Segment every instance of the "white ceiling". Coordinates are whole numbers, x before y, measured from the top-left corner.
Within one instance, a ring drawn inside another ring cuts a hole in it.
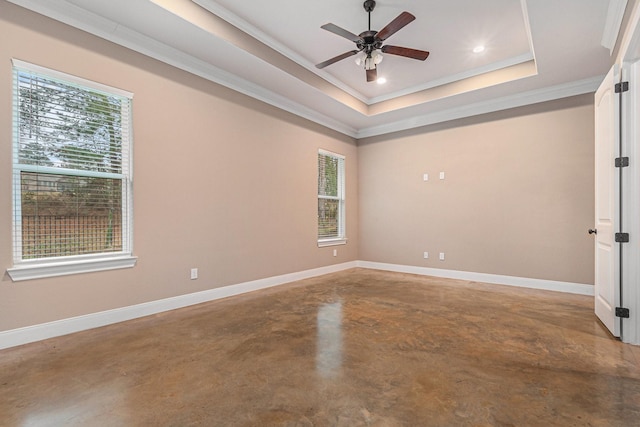
[[[318,71],[315,64],[355,48],[355,44],[319,27],[330,22],[356,34],[367,29],[367,15],[360,0],[271,0],[267,1],[217,0],[8,0],[196,74],[351,136],[360,138],[567,96],[593,92],[613,62],[609,49],[616,39],[627,0],[423,0],[416,2],[401,0],[378,0],[372,15],[372,29],[379,30],[403,11],[411,12],[417,18],[384,43],[430,51],[432,55],[424,62],[385,54],[377,75],[386,77],[387,84],[366,83],[364,71],[351,57]],[[480,43],[487,47],[480,55],[471,52]]]
[[[344,60],[318,73],[327,78],[332,78],[348,86],[363,99],[393,96],[399,92],[415,91],[425,86],[432,86],[455,80],[457,76],[482,73],[487,70],[501,68],[501,64],[522,62],[533,58],[521,0],[462,1],[458,0],[409,2],[396,0],[379,0],[372,14],[372,29],[379,30],[406,9],[417,19],[388,39],[385,43],[431,51],[431,58],[424,62],[386,55],[377,73],[387,78],[387,85],[366,83],[364,70],[356,65],[353,59]],[[230,0],[192,0],[209,10],[227,17],[243,29],[260,31],[262,38],[269,37],[269,44],[290,55],[298,62],[313,69],[313,65],[355,48],[354,43],[321,29],[321,25],[330,22],[357,34],[368,29],[368,18],[361,0],[328,0],[305,2],[293,0],[275,0],[267,2],[241,2]],[[472,55],[471,50],[480,43],[489,47],[482,55]]]

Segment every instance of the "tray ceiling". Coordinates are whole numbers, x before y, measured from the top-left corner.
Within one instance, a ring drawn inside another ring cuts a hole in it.
[[[411,12],[417,19],[386,40],[389,44],[430,51],[431,55],[425,62],[386,54],[378,67],[378,76],[387,78],[386,84],[366,83],[364,69],[349,58],[319,70],[314,65],[356,47],[352,42],[320,28],[329,21],[355,34],[367,30],[367,15],[360,0],[326,0],[311,2],[295,0],[246,1],[230,0],[58,0],[43,2],[32,0],[8,0],[15,3],[120,44],[356,138],[382,134],[452,119],[594,91],[613,61],[607,40],[615,41],[626,2],[618,0],[426,0],[418,2],[395,0],[379,0],[372,14],[372,29],[379,30],[403,11]],[[481,54],[472,51],[478,44],[486,48]]]

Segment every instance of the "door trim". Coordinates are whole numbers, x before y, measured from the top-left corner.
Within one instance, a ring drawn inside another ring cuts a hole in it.
[[[636,60],[630,63],[625,63],[621,68],[622,78],[630,83],[630,89],[627,96],[623,97],[624,106],[621,118],[623,122],[622,136],[624,155],[629,157],[630,161],[629,167],[624,168],[623,183],[625,202],[623,206],[623,211],[625,231],[630,234],[630,243],[625,244],[625,248],[622,254],[624,266],[622,277],[624,285],[622,292],[622,298],[625,307],[630,309],[630,317],[622,320],[622,329],[621,340],[626,343],[640,345],[640,202],[640,150],[640,127],[637,122],[637,118],[640,113],[640,60]]]

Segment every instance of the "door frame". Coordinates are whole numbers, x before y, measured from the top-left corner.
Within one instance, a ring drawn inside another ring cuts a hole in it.
[[[622,210],[624,231],[630,234],[630,242],[624,246],[622,257],[623,269],[622,273],[623,287],[621,294],[623,306],[630,309],[630,318],[621,320],[622,332],[621,338],[623,342],[640,345],[640,166],[640,131],[637,118],[640,113],[640,58],[634,58],[633,62],[624,62],[621,71],[622,81],[629,81],[630,91],[623,94],[621,115],[622,125],[622,143],[623,151],[622,156],[629,157],[630,164],[623,173],[623,206]]]
[[[636,123],[640,113],[640,2],[636,2],[629,16],[629,20],[625,30],[620,39],[619,48],[615,63],[620,65],[623,81],[629,81],[630,90],[623,94],[622,100],[623,104],[620,118],[622,122],[622,134],[623,156],[629,157],[630,164],[623,173],[623,193],[624,200],[622,212],[625,230],[630,236],[630,242],[624,248],[622,261],[624,265],[622,275],[623,282],[622,297],[623,305],[630,310],[630,317],[622,320],[622,331],[621,340],[626,343],[640,345],[640,126]]]

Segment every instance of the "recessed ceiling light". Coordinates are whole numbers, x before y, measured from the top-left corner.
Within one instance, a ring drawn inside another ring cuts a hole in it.
[[[381,77],[377,79],[377,83],[380,84],[385,84],[387,80],[385,79],[387,78]]]
[[[473,48],[473,53],[480,53],[484,51],[486,46],[480,45]]]

